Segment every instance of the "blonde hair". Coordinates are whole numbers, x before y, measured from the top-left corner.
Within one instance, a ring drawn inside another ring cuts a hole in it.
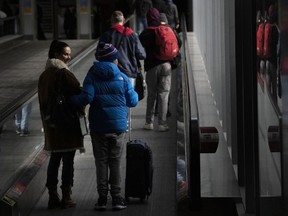
[[[124,21],[124,16],[122,12],[120,11],[115,11],[112,13],[111,20],[111,24],[114,24],[119,23],[123,21]]]

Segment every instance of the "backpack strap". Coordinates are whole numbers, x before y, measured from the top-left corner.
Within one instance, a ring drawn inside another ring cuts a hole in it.
[[[123,39],[126,32],[126,28],[124,25],[124,29],[122,34],[121,35],[120,39],[115,47],[117,48],[115,49],[119,50],[120,47]]]

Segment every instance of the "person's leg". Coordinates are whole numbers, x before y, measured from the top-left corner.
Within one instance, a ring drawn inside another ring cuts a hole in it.
[[[71,189],[73,185],[74,169],[74,164],[75,150],[71,151],[65,152],[63,152],[63,156],[62,159],[63,163],[62,174],[62,187],[61,185],[62,193],[62,208],[72,207],[76,206],[76,202],[71,198],[72,191]]]
[[[147,89],[148,91],[147,97],[146,114],[146,124],[153,124],[154,118],[154,114],[155,106],[157,95],[157,88],[158,78],[157,74],[158,74],[161,68],[160,66],[157,66],[147,71],[146,76]]]
[[[147,22],[146,18],[145,18],[138,16],[137,17],[136,22],[137,34],[140,35],[143,30],[147,27]]]
[[[27,105],[22,108],[22,112],[21,127],[21,134],[25,135],[28,134],[29,134],[29,120],[32,108],[32,103],[28,103]]]
[[[15,116],[15,121],[16,133],[19,134],[21,133],[21,123],[22,113],[22,109],[16,113]]]
[[[110,171],[109,182],[111,189],[110,193],[112,197],[116,197],[121,195],[121,189],[120,185],[121,179],[121,172],[120,165],[123,148],[123,142],[124,134],[122,133],[120,134],[109,134],[109,138],[108,136],[109,142],[109,167]]]
[[[171,85],[171,66],[169,63],[166,63],[162,64],[162,69],[159,77],[158,94],[158,122],[159,126],[163,126],[167,126],[166,118],[167,116],[168,104],[169,96]],[[160,127],[159,128],[159,130],[161,130]]]
[[[112,133],[114,134],[107,134],[107,137],[109,141],[109,165],[110,173],[109,182],[111,189],[110,188],[110,193],[112,197],[112,206],[114,210],[119,210],[127,208],[125,200],[121,195],[121,185],[120,187],[121,179],[121,166],[120,168],[121,159],[123,148],[124,143],[123,142],[124,134],[118,134]]]
[[[67,186],[73,186],[74,170],[74,160],[76,151],[74,150],[72,151],[68,151],[63,153],[62,162],[63,160],[62,177],[62,185]]]
[[[49,196],[48,207],[50,209],[52,209],[60,207],[60,199],[57,191],[58,177],[58,172],[62,156],[62,153],[54,153],[52,152],[50,156],[50,158],[47,171],[47,177],[46,186],[48,189]]]
[[[47,180],[46,185],[47,187],[51,185],[57,185],[58,183],[58,169],[59,171],[60,164],[62,157],[62,153],[60,152],[52,152],[50,156],[50,158],[47,170]]]
[[[102,210],[106,209],[108,190],[108,148],[109,144],[104,134],[96,134],[92,132],[91,131],[91,136],[93,151],[94,156],[95,160],[96,169],[97,185],[97,190],[99,195],[98,202],[95,206],[96,209]]]

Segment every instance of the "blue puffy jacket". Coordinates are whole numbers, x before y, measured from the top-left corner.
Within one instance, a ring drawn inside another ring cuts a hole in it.
[[[134,90],[127,76],[121,72],[115,64],[110,62],[94,62],[93,66],[89,70],[84,80],[83,85],[82,93],[71,97],[71,102],[77,106],[84,106],[90,103],[89,114],[89,127],[91,132],[102,133],[121,133],[126,131],[127,127],[128,107],[135,107],[138,103],[138,95]]]

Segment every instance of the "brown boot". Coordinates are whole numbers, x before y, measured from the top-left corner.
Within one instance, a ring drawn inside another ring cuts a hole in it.
[[[61,204],[58,192],[57,191],[57,186],[49,186],[48,188],[49,198],[48,205],[48,209],[53,209],[58,208],[62,205]]]
[[[74,206],[76,206],[76,202],[73,200],[72,200],[71,196],[72,192],[71,190],[71,186],[61,186],[62,192],[62,199],[61,204],[62,208],[76,207]]]

